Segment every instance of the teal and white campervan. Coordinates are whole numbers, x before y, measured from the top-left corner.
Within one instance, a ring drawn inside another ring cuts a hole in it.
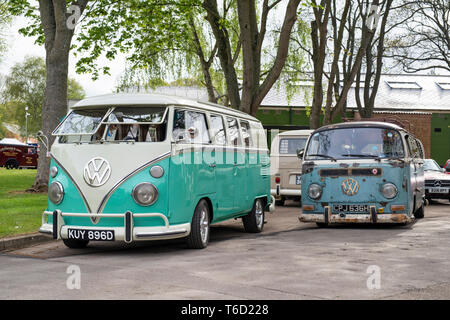
[[[211,224],[241,216],[246,232],[261,232],[264,224],[264,212],[272,209],[270,193],[270,164],[265,133],[261,124],[257,119],[245,113],[221,106],[177,97],[151,94],[113,94],[84,99],[72,107],[69,113],[52,134],[57,137],[50,150],[51,162],[50,168],[48,209],[44,212],[41,232],[51,234],[71,248],[85,247],[89,241],[123,241],[128,243],[140,240],[179,238],[185,237],[190,248],[204,248],[208,245]]]

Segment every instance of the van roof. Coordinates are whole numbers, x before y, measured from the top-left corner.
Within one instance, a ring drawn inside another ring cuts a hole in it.
[[[364,128],[379,128],[388,129],[401,130],[405,131],[405,129],[397,125],[390,123],[385,122],[367,121],[357,121],[353,122],[347,122],[335,124],[327,125],[319,128],[314,132],[318,132],[333,129],[347,128],[351,127]]]
[[[261,122],[254,117],[244,112],[210,102],[198,101],[192,99],[170,95],[160,94],[136,93],[120,93],[116,94],[108,94],[89,97],[78,102],[70,109],[77,110],[86,109],[92,107],[101,107],[108,108],[116,106],[131,107],[137,106],[162,105],[179,105],[192,107],[201,109],[235,116],[258,122]]]
[[[309,136],[314,130],[288,130],[290,131],[285,131],[278,134],[280,136],[292,136],[301,135],[305,135]]]

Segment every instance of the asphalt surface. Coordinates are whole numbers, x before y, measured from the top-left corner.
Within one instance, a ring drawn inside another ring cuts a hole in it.
[[[266,215],[267,223],[262,234],[245,234],[240,218],[216,225],[211,229],[211,242],[205,250],[189,250],[181,240],[136,243],[132,245],[93,242],[84,250],[68,249],[58,240],[0,254],[0,299],[359,299],[450,299],[450,202],[441,200],[426,207],[425,218],[407,226],[355,225],[338,226],[321,229],[310,223],[299,223],[298,216],[300,209],[297,202],[287,202],[285,207],[277,207],[275,213]],[[72,270],[79,270],[80,278],[74,278],[78,273]]]

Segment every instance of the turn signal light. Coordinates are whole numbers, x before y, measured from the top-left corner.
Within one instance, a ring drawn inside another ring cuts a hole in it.
[[[314,205],[304,205],[303,207],[303,211],[314,211]]]
[[[392,205],[391,207],[391,211],[395,212],[396,211],[404,211],[405,209],[405,205]]]

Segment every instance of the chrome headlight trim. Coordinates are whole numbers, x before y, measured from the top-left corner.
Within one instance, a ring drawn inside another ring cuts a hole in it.
[[[322,188],[319,184],[315,183],[313,183],[309,185],[308,190],[308,195],[311,199],[316,200],[320,198],[322,194]]]
[[[48,191],[48,196],[51,202],[52,202],[57,205],[61,203],[64,197],[64,189],[61,183],[56,181],[50,184]]]
[[[50,175],[53,179],[54,178],[57,176],[58,172],[59,172],[57,167],[56,166],[52,166],[50,170]]]
[[[146,182],[142,182],[144,183],[140,183],[133,188],[132,195],[133,198],[136,203],[142,206],[149,206],[155,203],[158,197],[158,189],[153,184]],[[144,192],[149,192],[146,194],[141,194]],[[142,189],[147,188],[147,191]],[[149,197],[146,200],[145,197]]]
[[[384,197],[388,199],[392,199],[396,197],[398,193],[398,190],[394,183],[386,183],[381,186],[380,191]]]

